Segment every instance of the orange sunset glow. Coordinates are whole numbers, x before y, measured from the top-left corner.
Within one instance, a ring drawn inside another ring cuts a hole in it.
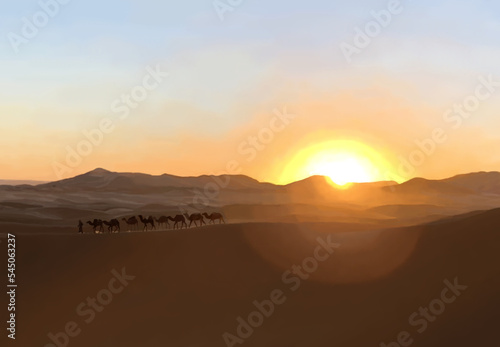
[[[0,110],[4,115],[0,120],[0,170],[3,179],[51,181],[76,176],[100,166],[116,171],[188,176],[227,172],[227,163],[236,160],[241,173],[265,182],[284,183],[309,175],[324,174],[341,184],[351,181],[395,180],[399,182],[417,177],[444,178],[459,173],[500,169],[500,154],[488,150],[500,146],[500,119],[495,115],[500,103],[496,89],[494,54],[485,46],[474,51],[478,61],[484,58],[484,66],[472,66],[473,59],[469,57],[471,41],[456,46],[454,35],[446,31],[433,49],[414,51],[418,45],[407,45],[396,29],[389,29],[384,40],[373,42],[372,50],[346,61],[343,51],[332,43],[345,41],[350,32],[319,13],[309,39],[290,40],[309,19],[302,18],[291,32],[279,31],[280,26],[273,19],[241,29],[236,22],[228,22],[229,29],[221,27],[217,18],[193,20],[200,26],[207,25],[213,33],[199,29],[194,37],[186,30],[177,38],[161,34],[170,31],[166,22],[154,19],[146,20],[135,10],[138,2],[121,10],[131,14],[128,23],[149,40],[125,39],[112,32],[106,45],[98,32],[86,32],[74,27],[74,36],[87,37],[78,45],[58,42],[55,36],[20,47],[22,60],[10,50],[4,50],[1,68],[4,83],[0,90]],[[285,109],[297,116],[286,124],[273,120],[276,111]],[[422,46],[432,45],[436,35],[425,30],[415,39]],[[266,35],[252,27],[272,32],[277,44],[270,44]],[[81,18],[77,8],[68,7],[69,17]],[[255,156],[246,155],[252,148],[257,151]],[[57,27],[50,27],[48,33],[59,32]],[[474,101],[476,90],[482,101]],[[38,44],[51,48],[38,50]],[[166,42],[160,48],[156,41]],[[324,132],[332,135],[316,137]],[[257,137],[255,144],[248,138]]]
[[[500,1],[482,0],[270,0],[18,0],[1,2],[0,17],[0,284],[5,292],[0,297],[0,346],[42,347],[500,347],[500,71]]]
[[[337,140],[316,144],[300,151],[294,157],[285,167],[281,182],[287,183],[306,178],[310,176],[317,175],[329,177],[336,185],[343,186],[349,183],[358,183],[380,181],[386,180],[389,176],[389,173],[394,171],[383,155],[367,145],[355,141],[343,140]]]

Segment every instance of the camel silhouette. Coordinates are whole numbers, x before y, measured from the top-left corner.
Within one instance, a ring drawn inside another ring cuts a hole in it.
[[[136,230],[139,226],[139,222],[135,216],[132,217],[127,219],[126,218],[122,218],[123,221],[134,230]]]
[[[201,227],[204,223],[206,226],[206,224],[202,215],[203,214],[197,213],[189,215],[186,213],[183,215],[190,221],[189,228],[194,223],[196,227],[198,226],[197,223],[199,221]]]
[[[215,224],[215,221],[219,220],[219,224],[225,223],[225,221],[223,215],[220,213],[213,213],[210,215],[206,214],[208,213],[203,213],[203,217],[204,215],[209,221],[209,223],[211,223]]]
[[[174,228],[175,230],[179,223],[181,223],[181,225],[180,229],[182,229],[185,225],[186,229],[188,227],[186,221],[185,217],[181,215],[176,215],[174,218],[170,217],[171,216],[167,217],[169,220],[174,222],[173,230]]]
[[[108,232],[111,233],[115,231],[118,232],[120,232],[120,224],[118,220],[117,219],[113,219],[110,221],[103,221],[103,224],[107,226],[108,228]]]
[[[164,225],[166,228],[170,228],[169,220],[168,217],[164,216],[159,217],[161,218],[155,218],[155,220],[158,224],[160,228],[161,227]]]
[[[150,224],[152,227],[151,231],[152,230],[156,230],[155,222],[152,216],[150,216],[146,219],[141,215],[139,215],[140,221],[144,224],[144,228],[143,231],[148,231],[148,225]]]
[[[140,215],[138,220],[135,216],[128,218],[121,218],[125,223],[133,228],[138,228],[140,220],[144,225],[143,231],[149,231],[149,225],[151,225],[151,230],[156,230],[155,221],[159,227],[165,226],[166,228],[170,228],[170,221],[174,222],[173,228],[176,229],[190,228],[194,222],[195,227],[206,225],[204,217],[208,219],[210,223],[215,224],[218,220],[220,224],[225,223],[224,216],[220,213],[214,213],[210,214],[204,213],[194,213],[190,215],[186,213],[182,215],[177,215],[174,217],[167,216],[162,216],[158,218],[151,216],[144,218],[144,216]],[[109,221],[104,221],[100,219],[95,219],[92,221],[86,221],[92,227],[95,234],[102,233],[104,232],[104,226],[106,226],[109,233],[120,232],[121,228],[120,221],[117,219],[112,219]],[[80,220],[78,226],[80,233],[83,233],[83,224]],[[189,220],[189,225],[187,224],[187,220]]]
[[[103,221],[99,219],[94,219],[94,221],[87,221],[87,224],[91,225],[93,228],[94,233],[96,234],[98,233],[97,229],[99,226],[99,232],[103,232],[104,228],[103,223]]]

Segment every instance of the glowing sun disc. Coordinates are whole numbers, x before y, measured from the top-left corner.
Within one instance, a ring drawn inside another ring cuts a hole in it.
[[[343,153],[340,155],[335,155],[330,158],[325,158],[325,161],[319,161],[315,164],[312,164],[312,169],[310,172],[310,176],[319,175],[328,177],[336,184],[342,186],[351,183],[372,182],[375,178],[372,172],[373,168],[370,167],[370,163],[366,163],[366,161],[358,158],[349,153]]]
[[[298,152],[293,158],[285,167],[280,180],[288,183],[316,175],[327,176],[336,186],[346,186],[350,183],[358,183],[380,181],[384,180],[383,173],[390,169],[390,165],[379,152],[367,145],[357,141],[347,140],[335,140],[318,143],[310,146]]]

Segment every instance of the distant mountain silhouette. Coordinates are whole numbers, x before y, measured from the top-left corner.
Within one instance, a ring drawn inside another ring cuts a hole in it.
[[[108,220],[142,214],[146,216],[177,215],[180,209],[194,209],[209,213],[220,212],[233,222],[249,221],[284,222],[321,222],[354,223],[389,226],[415,225],[480,210],[488,210],[500,207],[500,172],[487,173],[483,172],[457,176],[443,180],[431,180],[416,178],[402,184],[391,182],[358,183],[350,185],[347,189],[336,189],[326,177],[314,176],[286,185],[263,183],[244,175],[184,177],[165,174],[159,175],[114,172],[103,169],[97,169],[75,177],[36,186],[0,186],[0,223],[11,223],[8,227],[44,224],[51,227],[75,226],[74,218],[90,220],[96,218]]]
[[[333,184],[329,178],[324,176],[312,176],[308,178],[289,184],[284,187],[288,193],[304,196],[308,196],[312,198],[318,198],[330,200],[337,198],[341,200],[351,200],[362,199],[369,195],[373,198],[380,198],[383,193],[382,188],[397,185],[397,183],[392,181],[387,181],[363,183],[353,183],[346,187],[348,189],[340,189]]]
[[[304,189],[311,188],[319,188],[332,187],[332,184],[329,182],[330,178],[323,176],[316,175],[307,178],[287,185],[287,187],[291,188],[300,187]],[[356,183],[352,183],[349,187],[349,189],[362,188],[380,188],[388,186],[397,185],[397,182],[391,181],[380,181],[378,182]]]
[[[415,178],[399,185],[388,187],[382,188],[387,192],[391,191],[393,192],[405,194],[434,194],[438,195],[445,194],[461,195],[466,194],[474,194],[474,191],[465,187],[453,184],[444,180],[429,180],[422,178]]]
[[[205,175],[197,177],[183,177],[165,174],[157,176],[153,175],[138,173],[123,173],[113,172],[100,168],[87,173],[68,179],[40,185],[39,188],[44,189],[67,189],[132,192],[138,191],[142,192],[159,191],[166,189],[178,189],[193,188],[204,189],[209,184],[218,184],[226,189],[236,189],[240,190],[249,189],[264,189],[273,185],[265,183],[261,183],[256,180],[244,175],[229,175],[213,176]]]
[[[482,194],[487,194],[500,195],[500,172],[479,172],[459,175],[447,179],[439,180],[430,180],[422,178],[416,178],[396,186],[384,188],[387,191],[391,191],[406,194],[446,194],[459,195]]]
[[[476,173],[466,174],[456,176],[448,179],[443,180],[443,182],[459,187],[482,193],[500,194],[500,172],[480,172]]]
[[[44,181],[24,180],[0,180],[0,186],[20,186],[25,185],[34,186],[42,184],[47,183],[46,180],[44,183]]]
[[[145,194],[170,192],[174,190],[180,191],[197,189],[202,190],[216,188],[222,190],[284,193],[312,199],[337,200],[348,201],[369,199],[377,201],[377,206],[388,205],[413,204],[439,204],[439,200],[431,203],[428,199],[436,196],[452,200],[458,197],[469,197],[477,195],[494,197],[500,194],[500,172],[481,172],[455,176],[444,180],[430,180],[422,178],[415,178],[399,185],[395,182],[354,183],[346,190],[336,189],[325,176],[313,176],[284,186],[260,182],[250,177],[242,175],[234,175],[183,177],[168,174],[158,175],[152,175],[140,173],[118,173],[99,168],[89,172],[69,179],[43,184],[33,187],[23,186],[11,187],[17,191],[24,189],[50,191],[88,191],[138,193]],[[3,188],[5,190],[9,190],[8,186]]]

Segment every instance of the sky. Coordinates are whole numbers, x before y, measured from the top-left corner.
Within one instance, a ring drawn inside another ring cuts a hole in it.
[[[333,160],[325,151],[368,160],[373,180],[406,180],[416,176],[437,179],[468,172],[500,170],[500,82],[500,25],[500,4],[490,1],[415,1],[381,0],[337,1],[188,0],[182,1],[136,0],[59,0],[21,0],[4,5],[0,14],[0,179],[52,181],[81,174],[98,167],[119,171],[188,176],[207,174],[240,173],[268,182],[285,183],[317,173],[310,161]],[[466,103],[471,110],[458,112],[456,106]]]

